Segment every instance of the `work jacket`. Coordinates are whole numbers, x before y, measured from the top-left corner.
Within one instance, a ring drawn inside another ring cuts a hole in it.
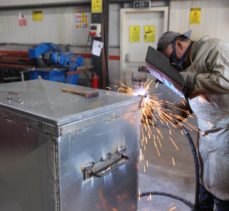
[[[185,81],[190,90],[188,104],[197,117],[198,127],[200,131],[197,142],[197,150],[199,159],[200,171],[200,182],[207,191],[211,193],[219,199],[224,200],[229,200],[229,43],[218,39],[213,39],[206,36],[195,43],[190,55],[191,63],[192,63],[185,71],[186,76]]]

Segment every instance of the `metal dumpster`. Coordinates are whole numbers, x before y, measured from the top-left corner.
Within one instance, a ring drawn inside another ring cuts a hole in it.
[[[140,115],[138,105],[140,98],[134,96],[102,90],[99,90],[99,97],[87,99],[82,96],[60,91],[62,87],[89,92],[95,89],[39,79],[36,80],[4,84],[0,85],[0,211],[89,211],[93,210],[104,211],[120,211],[137,210],[137,199],[138,195],[137,186],[138,158],[140,144]]]

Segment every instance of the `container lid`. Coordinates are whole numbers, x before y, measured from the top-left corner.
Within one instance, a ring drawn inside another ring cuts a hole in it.
[[[34,80],[1,84],[0,87],[0,108],[2,108],[15,113],[30,117],[37,120],[55,125],[62,125],[87,118],[113,110],[122,107],[140,102],[140,97],[121,93],[103,90],[88,88],[89,87],[78,86],[56,82],[46,81],[48,80],[37,79],[39,80]],[[87,99],[83,96],[67,92],[62,92],[61,87],[87,92],[99,92],[99,96],[89,99]],[[7,99],[9,92],[19,93],[22,103],[18,103],[17,95],[13,94],[11,96],[11,100]]]

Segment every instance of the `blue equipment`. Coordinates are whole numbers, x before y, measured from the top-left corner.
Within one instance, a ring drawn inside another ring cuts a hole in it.
[[[76,56],[72,53],[68,52],[63,52],[59,46],[53,43],[41,43],[41,44],[33,46],[29,49],[29,57],[33,59],[37,59],[37,61],[39,66],[40,67],[35,70],[31,72],[30,73],[30,79],[37,79],[38,76],[40,76],[44,79],[52,81],[59,81],[71,84],[77,84],[79,74],[77,74],[71,75],[66,77],[66,72],[71,72],[75,71],[75,68],[82,66],[83,62],[83,60],[82,56]]]

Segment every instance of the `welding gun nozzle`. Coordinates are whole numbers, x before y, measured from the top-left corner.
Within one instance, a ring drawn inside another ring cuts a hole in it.
[[[147,98],[147,95],[137,95],[143,98]]]
[[[147,98],[147,97],[146,93],[145,95],[137,95],[141,97],[141,100],[139,104],[139,108],[141,108],[141,104],[143,100],[143,98]]]

